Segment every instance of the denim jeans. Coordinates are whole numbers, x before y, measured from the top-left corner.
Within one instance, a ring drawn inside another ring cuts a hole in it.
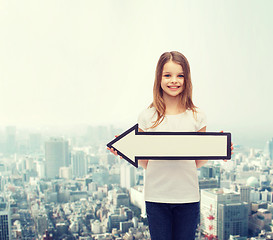
[[[151,240],[195,240],[195,235],[196,229],[199,217],[200,207],[200,202],[186,203],[173,204],[169,203],[164,203],[150,202],[146,201],[146,209],[150,232],[151,236]]]

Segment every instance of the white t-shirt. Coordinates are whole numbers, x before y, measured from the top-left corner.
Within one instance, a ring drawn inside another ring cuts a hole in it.
[[[171,203],[183,203],[196,202],[200,200],[198,178],[196,164],[194,160],[149,160],[145,173],[144,192],[144,201]],[[206,120],[206,116],[203,111],[197,108],[197,114],[195,119],[192,111],[188,109],[183,113],[175,115],[166,115],[163,121],[155,128],[149,128],[157,118],[156,108],[152,107],[141,112],[138,118],[139,127],[144,131],[177,132],[195,132],[207,125]]]

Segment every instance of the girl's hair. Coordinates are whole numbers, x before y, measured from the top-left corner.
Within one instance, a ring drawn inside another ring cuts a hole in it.
[[[172,61],[178,64],[182,67],[184,74],[183,92],[180,95],[180,99],[183,106],[187,109],[191,109],[195,115],[196,111],[196,107],[193,103],[192,98],[192,84],[191,80],[190,67],[188,61],[184,55],[179,52],[175,51],[170,52],[166,52],[161,55],[158,61],[156,69],[154,85],[153,90],[153,103],[148,107],[155,107],[157,114],[157,119],[151,127],[152,128],[156,127],[163,121],[165,116],[166,106],[163,99],[163,91],[161,87],[162,74],[164,65],[168,62]]]

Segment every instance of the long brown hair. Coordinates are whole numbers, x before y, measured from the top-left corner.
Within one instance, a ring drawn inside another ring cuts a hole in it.
[[[184,79],[183,90],[180,96],[182,105],[187,109],[191,109],[196,114],[196,107],[193,103],[192,98],[192,84],[191,80],[190,67],[188,61],[184,55],[179,52],[175,51],[166,52],[161,55],[158,61],[156,68],[154,85],[153,90],[153,101],[149,107],[155,107],[157,114],[157,119],[151,127],[152,128],[156,127],[163,121],[165,116],[166,106],[163,99],[163,91],[161,87],[162,75],[163,67],[167,62],[172,61],[178,64],[182,67],[184,75]]]

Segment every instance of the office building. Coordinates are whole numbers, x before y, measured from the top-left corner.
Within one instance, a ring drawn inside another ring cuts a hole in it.
[[[266,144],[264,151],[264,154],[272,160],[273,160],[273,137],[272,139],[267,141]]]
[[[46,177],[45,170],[45,162],[43,161],[37,161],[36,164],[36,170],[39,178],[41,179]]]
[[[134,186],[136,185],[136,176],[135,167],[127,163],[123,163],[121,166],[120,171],[120,186],[129,190]]]
[[[238,192],[240,193],[241,197],[241,201],[244,202],[250,203],[250,186],[248,186],[240,184],[236,187],[238,187]]]
[[[39,214],[36,219],[37,229],[38,234],[41,235],[45,234],[48,226],[47,223],[48,222],[47,215],[45,214]]]
[[[73,177],[82,177],[86,175],[87,173],[88,168],[87,163],[87,159],[85,153],[82,151],[77,151],[72,153],[71,165],[72,167],[72,173]]]
[[[230,190],[220,188],[222,189],[201,189],[201,203],[200,207],[201,223],[201,229],[204,234],[211,234],[217,236],[219,240],[226,240],[226,237],[229,233],[234,235],[241,234],[247,232],[248,207],[248,203],[242,203],[240,193],[231,192]],[[232,216],[238,210],[242,216]],[[241,227],[237,228],[233,228],[235,223]]]
[[[11,240],[11,219],[9,206],[6,202],[2,203],[4,202],[0,203],[0,239],[3,240]]]
[[[123,233],[125,233],[129,231],[129,228],[133,227],[133,222],[131,221],[123,221],[125,222],[120,222],[120,231]]]
[[[60,167],[68,167],[69,162],[69,158],[68,141],[64,140],[61,138],[52,138],[48,141],[46,141],[45,146],[45,157],[46,173],[46,177],[49,178],[54,178],[59,176],[59,173]]]
[[[219,210],[218,215],[218,239],[221,240],[228,240],[231,234],[232,235],[237,235],[244,236],[246,237],[248,233],[248,203],[244,202],[246,203],[235,203],[223,204],[219,204],[218,209]]]

